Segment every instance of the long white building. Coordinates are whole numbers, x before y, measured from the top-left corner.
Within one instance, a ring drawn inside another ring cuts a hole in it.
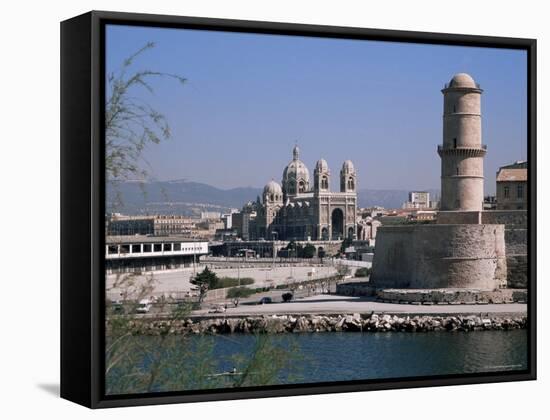
[[[138,271],[151,271],[175,268],[188,267],[198,263],[200,256],[208,254],[208,241],[195,241],[176,236],[157,237],[141,235],[133,236],[106,236],[105,253],[106,269],[107,273]]]

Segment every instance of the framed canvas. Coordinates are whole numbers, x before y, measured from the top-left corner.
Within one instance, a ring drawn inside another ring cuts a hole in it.
[[[527,380],[536,379],[536,181],[536,40],[524,39],[92,11],[61,23],[61,397],[92,408]]]

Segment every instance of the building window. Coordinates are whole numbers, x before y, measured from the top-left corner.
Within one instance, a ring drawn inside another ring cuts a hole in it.
[[[120,246],[120,252],[124,254],[126,254],[130,252],[130,245],[125,244]]]
[[[459,169],[460,168],[456,167],[456,175],[459,175]]]
[[[139,244],[133,244],[131,250],[132,248],[132,253],[141,253],[141,245]]]
[[[109,245],[108,248],[108,254],[117,254],[118,252],[118,246],[116,245]]]
[[[162,244],[154,244],[154,248],[153,246],[154,252],[161,252],[162,250]]]
[[[523,185],[518,185],[517,188],[517,197],[518,199],[522,199],[523,197]]]
[[[143,250],[144,254],[146,252],[151,252],[152,248],[151,244],[144,244],[143,246]]]
[[[453,140],[453,144],[455,149],[457,148],[457,138],[454,138]]]
[[[181,243],[174,243],[173,246],[173,250],[176,251],[181,251]]]
[[[504,198],[509,198],[510,194],[510,191],[508,186],[505,186],[503,191],[504,195]]]
[[[172,244],[170,243],[166,243],[164,244],[163,245],[163,251],[171,251],[172,249]]]

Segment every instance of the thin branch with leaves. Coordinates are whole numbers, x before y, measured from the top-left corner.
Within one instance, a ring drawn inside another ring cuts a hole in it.
[[[107,98],[105,106],[105,116],[106,168],[107,182],[113,183],[130,179],[146,179],[150,172],[144,166],[142,153],[147,144],[157,144],[171,137],[171,129],[165,116],[145,101],[139,99],[133,93],[141,87],[151,94],[155,94],[151,80],[155,78],[170,78],[183,85],[188,80],[180,75],[150,70],[140,70],[131,72],[131,68],[139,57],[147,51],[155,47],[154,42],[150,42],[124,60],[121,67],[107,75]]]

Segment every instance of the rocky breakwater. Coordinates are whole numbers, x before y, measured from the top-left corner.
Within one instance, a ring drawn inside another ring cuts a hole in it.
[[[173,321],[160,319],[137,319],[130,322],[132,334],[141,335],[180,334],[220,334],[243,333],[302,333],[325,332],[418,332],[441,331],[472,331],[521,329],[527,327],[527,317],[522,315],[509,316],[495,315],[419,315],[411,316],[405,315],[375,314],[360,314],[356,313],[347,315],[295,315],[278,315],[255,317],[226,318],[222,317],[203,319],[189,319]]]

